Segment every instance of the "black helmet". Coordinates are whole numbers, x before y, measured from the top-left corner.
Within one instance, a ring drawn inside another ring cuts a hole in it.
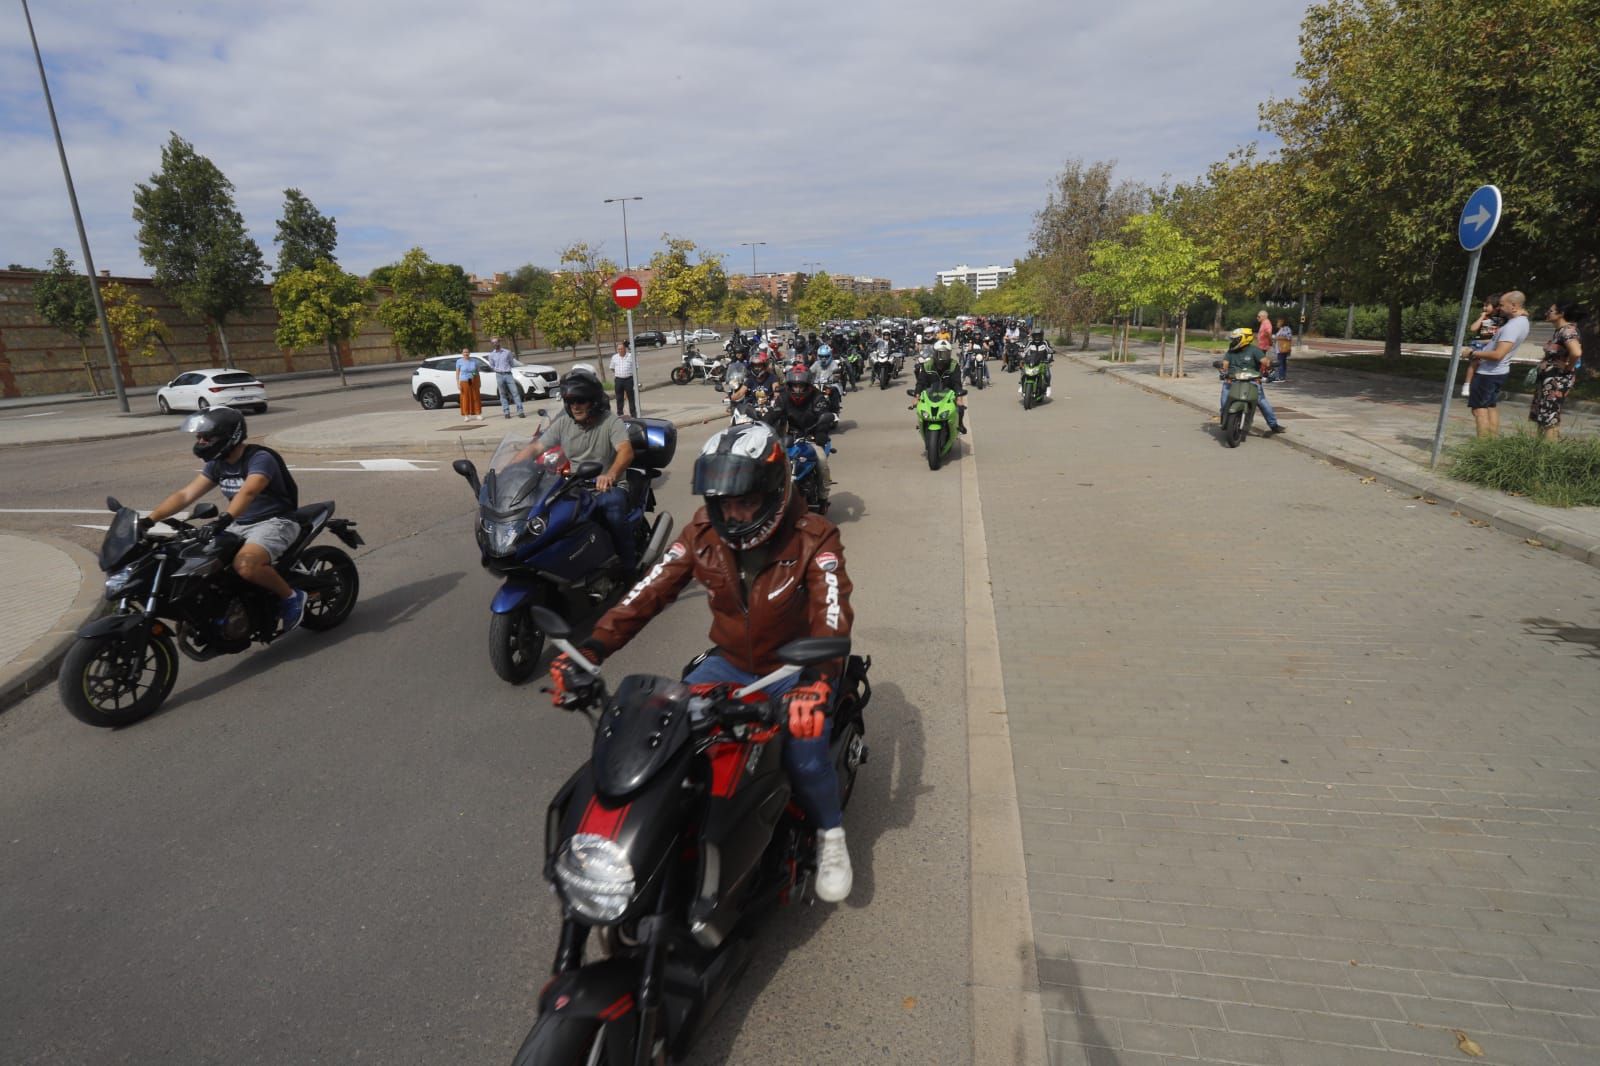
[[[195,434],[193,453],[199,458],[208,462],[223,457],[248,438],[245,417],[234,409],[227,407],[214,407],[196,414],[185,420],[181,427],[182,431]]]
[[[793,365],[785,374],[784,383],[791,396],[801,393],[808,399],[814,390],[814,384],[812,372],[801,365]]]
[[[789,504],[793,488],[787,454],[779,438],[765,422],[752,422],[721,431],[710,438],[694,464],[692,492],[705,498],[705,509],[715,531],[732,549],[746,551],[770,540]],[[747,521],[734,521],[724,514],[722,499],[760,492],[760,506]]]
[[[576,420],[571,411],[571,403],[580,402],[589,404],[591,409],[591,417],[603,412],[605,401],[605,393],[597,378],[586,370],[571,370],[562,380],[560,385],[563,407],[568,415]]]

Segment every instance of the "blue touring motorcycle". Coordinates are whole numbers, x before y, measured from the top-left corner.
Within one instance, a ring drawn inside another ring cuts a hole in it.
[[[538,669],[546,637],[529,609],[537,605],[570,617],[592,616],[607,608],[659,560],[673,532],[673,519],[666,513],[647,519],[657,506],[652,485],[672,459],[676,446],[676,426],[660,418],[625,419],[635,461],[622,482],[629,499],[629,520],[638,572],[625,571],[596,500],[593,482],[604,470],[593,460],[573,465],[559,448],[538,452],[535,443],[543,426],[530,437],[513,433],[500,442],[482,479],[471,460],[457,459],[452,468],[469,482],[479,502],[476,535],[484,567],[504,582],[492,600],[489,639],[490,660],[497,675],[512,684],[527,681]]]

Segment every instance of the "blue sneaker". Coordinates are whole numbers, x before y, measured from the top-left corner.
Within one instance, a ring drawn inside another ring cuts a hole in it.
[[[289,597],[281,601],[280,613],[281,633],[286,633],[297,627],[302,621],[307,600],[307,593],[297,590]]]

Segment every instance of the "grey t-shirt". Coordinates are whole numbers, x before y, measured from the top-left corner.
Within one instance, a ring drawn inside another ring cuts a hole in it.
[[[598,460],[608,469],[615,460],[619,446],[628,439],[627,428],[623,421],[609,411],[588,429],[579,425],[565,411],[557,416],[539,439],[538,444],[541,450],[559,445],[574,466],[586,460]]]
[[[1476,373],[1481,376],[1501,376],[1509,374],[1511,366],[1511,359],[1519,345],[1527,339],[1530,329],[1528,316],[1524,315],[1514,315],[1504,323],[1495,334],[1487,350],[1491,350],[1500,343],[1510,342],[1511,348],[1502,359],[1492,362],[1486,360],[1480,361]]]

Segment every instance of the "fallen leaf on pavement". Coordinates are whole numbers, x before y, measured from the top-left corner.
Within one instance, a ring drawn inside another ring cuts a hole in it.
[[[905,1010],[910,1011],[916,1007],[917,1001],[915,996],[907,996],[903,1001],[903,1006]]]
[[[1464,1032],[1459,1030],[1452,1030],[1457,1039],[1458,1050],[1470,1057],[1483,1057],[1484,1051],[1477,1043]]]
[[[1479,519],[1474,518],[1469,520],[1469,523],[1474,526],[1479,527],[1489,526],[1489,522]]]
[[[1365,484],[1369,484],[1376,481],[1376,476],[1368,476],[1360,478],[1360,483]]]
[[[1436,505],[1439,501],[1431,498],[1419,497],[1423,498],[1424,502],[1429,505]]]
[[[1525,543],[1531,546],[1538,547],[1542,547],[1544,546],[1543,542],[1535,538],[1526,538]]]
[[[1454,510],[1450,513],[1452,517],[1460,517],[1462,513],[1457,510]]]

